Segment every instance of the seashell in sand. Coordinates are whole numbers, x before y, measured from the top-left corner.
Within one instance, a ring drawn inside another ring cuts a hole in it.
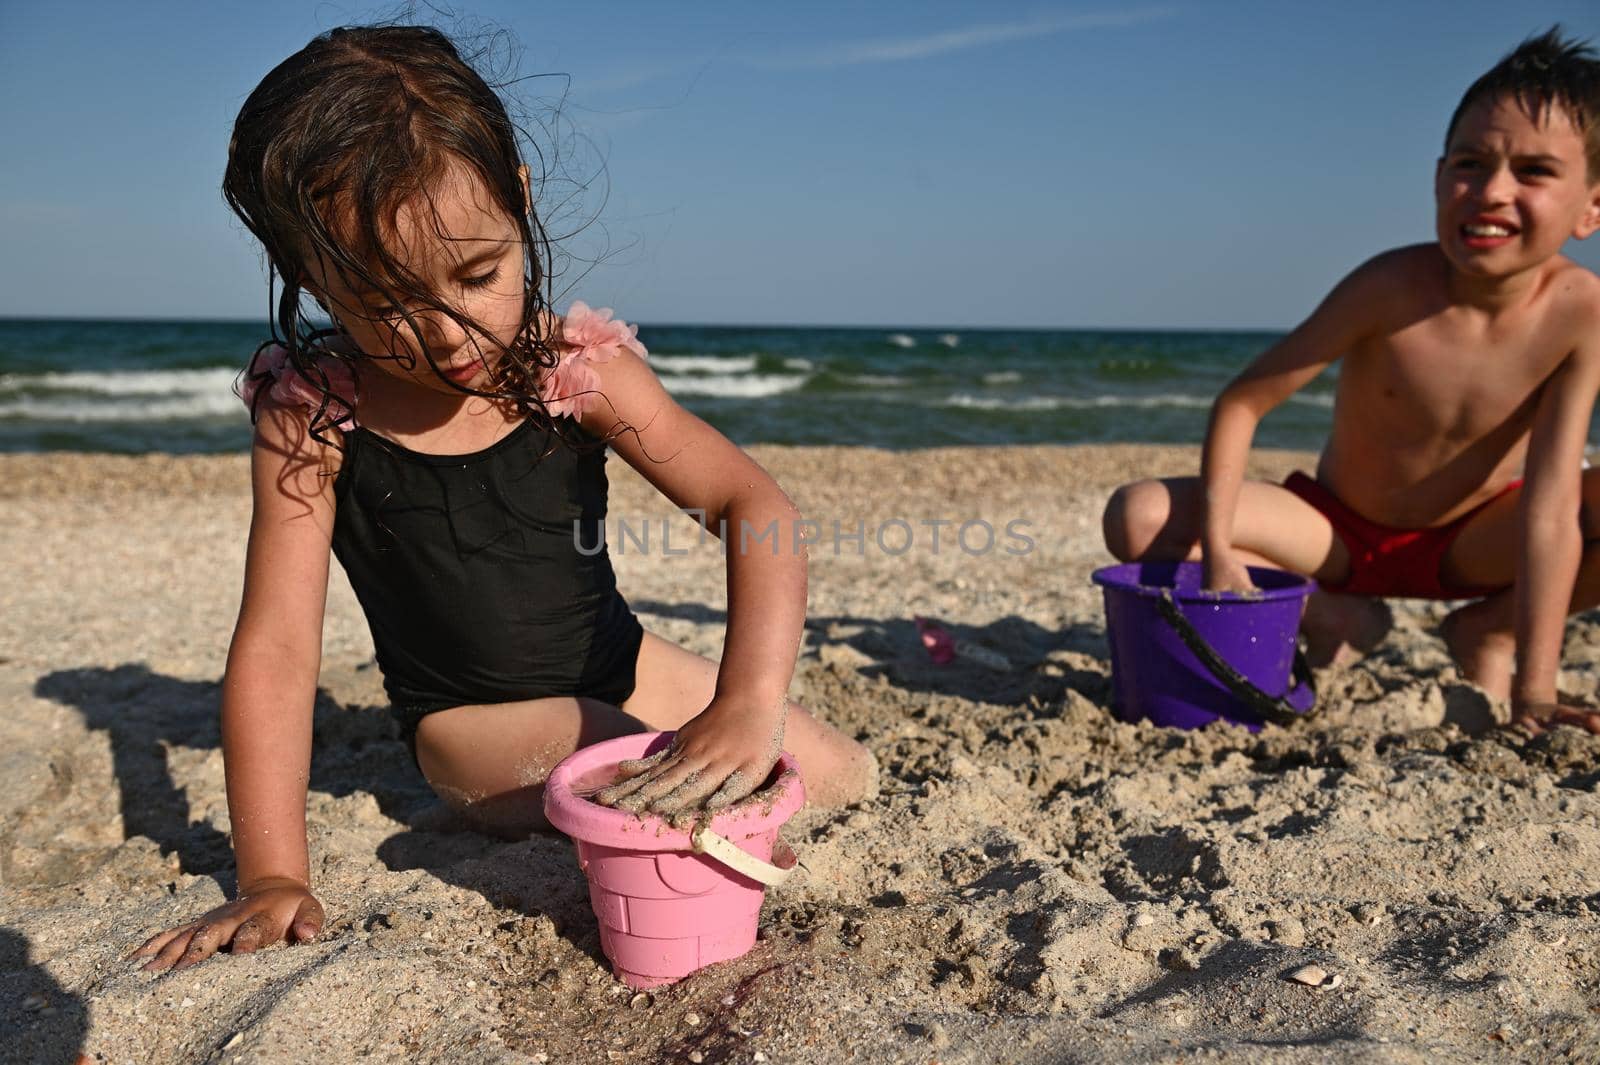
[[[1287,975],[1287,979],[1307,986],[1318,987],[1322,986],[1327,979],[1329,974],[1321,967],[1315,964],[1308,964],[1292,971]]]

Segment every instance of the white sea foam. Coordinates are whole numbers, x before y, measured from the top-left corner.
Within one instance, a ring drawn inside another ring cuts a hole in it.
[[[1023,376],[1017,371],[1004,371],[984,374],[981,380],[986,384],[999,384],[1019,382]]]
[[[226,367],[194,370],[83,372],[56,372],[0,375],[0,420],[86,423],[164,421],[235,416],[242,420],[248,416],[233,389],[237,371]]]
[[[31,392],[54,391],[111,396],[169,396],[180,394],[230,393],[238,371],[229,367],[186,370],[121,371],[95,372],[50,372],[35,374],[0,374],[0,395],[25,390]]]
[[[689,377],[669,376],[661,382],[671,394],[682,396],[705,396],[735,398],[760,398],[793,391],[801,387],[808,378],[794,375],[749,375],[745,376],[703,376]]]
[[[815,366],[810,360],[804,358],[794,357],[784,359],[783,364],[785,368],[808,372],[814,370]]]
[[[1299,392],[1291,395],[1290,402],[1327,409],[1333,409],[1335,398],[1333,394],[1323,394]]]
[[[911,348],[915,346],[916,342],[911,336],[901,333],[890,333],[884,339],[889,343],[897,347],[904,348]]]
[[[697,355],[652,355],[648,360],[659,372],[673,374],[707,373],[712,374],[744,373],[754,370],[757,364],[756,355],[726,357]]]
[[[1120,408],[1148,409],[1163,408],[1208,409],[1212,401],[1210,397],[1175,394],[1143,396],[1123,396],[1105,395],[1084,397],[1034,396],[1012,399],[964,394],[954,394],[939,402],[939,406],[969,409],[1025,412],[1067,409],[1097,409]]]
[[[0,399],[0,421],[9,420],[89,423],[177,421],[204,418],[236,418],[242,422],[248,419],[247,412],[238,399],[230,394],[223,397],[204,395],[166,398],[134,403],[107,402],[77,397],[47,397],[25,396]]]
[[[851,383],[871,387],[895,387],[904,385],[909,383],[909,379],[904,377],[889,375],[859,374],[861,375],[848,375],[844,379]]]
[[[952,333],[942,333],[937,338],[938,343],[950,348],[954,348],[958,346],[961,338],[958,334]]]

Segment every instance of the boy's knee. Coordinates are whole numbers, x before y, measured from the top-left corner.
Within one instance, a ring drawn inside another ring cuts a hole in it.
[[[1600,540],[1600,468],[1585,469],[1583,476],[1580,511],[1580,523],[1583,537],[1586,542]]]
[[[1108,551],[1123,562],[1137,560],[1148,550],[1166,520],[1167,507],[1160,482],[1146,480],[1123,485],[1117,488],[1108,499],[1102,518],[1103,538]]]

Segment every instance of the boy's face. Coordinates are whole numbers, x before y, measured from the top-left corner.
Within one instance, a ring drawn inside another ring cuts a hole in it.
[[[1436,221],[1438,240],[1445,255],[1457,269],[1479,277],[1506,277],[1531,268],[1558,254],[1567,238],[1584,239],[1600,227],[1600,185],[1588,179],[1584,136],[1561,107],[1552,105],[1537,123],[1513,98],[1481,101],[1462,115],[1436,171]]]
[[[520,328],[524,293],[524,259],[522,241],[513,221],[497,208],[479,178],[458,166],[433,191],[433,204],[406,204],[397,215],[392,252],[411,272],[423,279],[459,313],[485,328],[485,334],[471,335],[445,315],[420,305],[408,306],[422,335],[407,322],[402,310],[379,293],[360,290],[317,265],[307,287],[321,301],[362,352],[375,356],[369,364],[383,373],[432,390],[460,394],[454,386],[485,387],[490,371]],[[437,372],[429,365],[428,354],[438,366]]]

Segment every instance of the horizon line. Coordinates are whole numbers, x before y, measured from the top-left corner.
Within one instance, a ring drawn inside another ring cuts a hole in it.
[[[1293,326],[1098,325],[988,325],[845,323],[755,322],[716,322],[685,320],[640,320],[633,323],[642,328],[686,328],[770,330],[864,330],[942,332],[1169,332],[1281,333],[1289,331]],[[0,322],[125,323],[154,324],[266,324],[266,319],[252,317],[148,315],[68,315],[0,313]]]

